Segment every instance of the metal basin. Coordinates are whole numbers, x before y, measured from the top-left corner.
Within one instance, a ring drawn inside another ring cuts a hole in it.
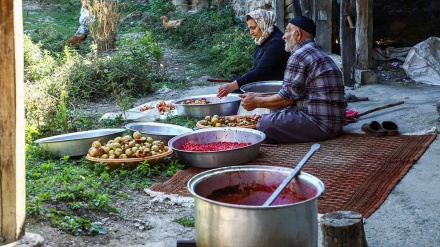
[[[237,95],[229,95],[226,97],[219,99],[214,93],[209,95],[201,95],[188,97],[179,99],[172,102],[176,107],[177,113],[179,115],[193,117],[203,118],[207,116],[217,115],[222,116],[236,115],[239,107],[241,100]],[[205,97],[207,101],[211,103],[208,104],[182,104],[185,100],[196,99],[200,99]]]
[[[282,85],[283,81],[258,81],[260,82],[255,82],[247,84],[244,85],[240,87],[240,90],[245,93],[256,93],[265,95],[269,96],[270,95],[277,94],[282,87]],[[256,114],[260,115],[264,114],[271,113],[271,110],[267,108],[257,108],[251,111],[249,111],[245,110],[240,104],[240,106],[237,113],[239,115],[252,115]]]
[[[240,90],[245,93],[250,93],[250,92],[254,93],[271,94],[277,94],[282,87],[282,85],[283,81],[260,81],[256,82],[250,83],[244,85],[240,87]]]
[[[318,178],[303,172],[289,184],[271,206],[261,206],[270,195],[290,173],[292,169],[280,167],[268,166],[250,165],[246,166],[225,167],[209,170],[196,175],[189,180],[188,187],[195,199],[195,239],[198,247],[218,246],[223,247],[265,247],[270,246],[285,247],[290,246],[317,247],[318,237],[317,200],[324,190],[324,185]],[[239,187],[244,191],[246,187],[254,187],[248,199],[255,205],[247,205],[217,201],[218,200],[209,199],[223,191],[227,198],[230,189]]]
[[[49,152],[56,157],[73,156],[82,156],[87,154],[89,149],[94,141],[98,140],[102,143],[106,142],[115,138],[122,135],[127,130],[123,129],[99,129],[95,130],[76,132],[39,139],[35,141],[44,150]]]
[[[153,122],[137,122],[135,123],[130,123],[124,126],[132,132],[138,131],[144,136],[149,136],[156,140],[163,140],[167,142],[172,138],[176,136],[194,131],[192,129],[181,126],[170,124],[159,123]]]
[[[261,143],[266,137],[264,133],[256,130],[236,127],[230,128],[210,128],[198,130],[193,132],[174,137],[168,142],[168,146],[172,148],[180,161],[189,165],[202,168],[212,168],[237,165],[250,161],[256,158],[259,153]],[[215,142],[249,142],[253,143],[249,146],[235,149],[219,151],[208,151],[204,152],[200,151],[188,151],[182,150],[183,144],[189,141],[195,142],[199,144],[203,144]]]

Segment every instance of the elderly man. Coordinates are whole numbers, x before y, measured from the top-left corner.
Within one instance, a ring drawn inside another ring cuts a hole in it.
[[[290,21],[283,36],[286,51],[291,52],[284,75],[282,89],[275,95],[266,97],[255,94],[241,94],[243,108],[250,111],[256,108],[268,108],[274,110],[269,114],[264,114],[257,124],[257,129],[265,133],[267,137],[267,142],[278,143],[312,142],[321,141],[333,138],[343,131],[346,105],[344,101],[344,87],[341,72],[333,61],[315,42],[316,26],[312,19],[302,16],[297,16]]]

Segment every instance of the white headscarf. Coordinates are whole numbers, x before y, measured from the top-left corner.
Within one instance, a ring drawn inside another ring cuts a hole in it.
[[[255,21],[258,26],[262,31],[262,35],[259,39],[255,39],[255,43],[260,46],[271,34],[274,30],[274,26],[276,22],[276,16],[274,12],[261,9],[259,9],[251,12],[246,15],[246,19],[251,18]]]

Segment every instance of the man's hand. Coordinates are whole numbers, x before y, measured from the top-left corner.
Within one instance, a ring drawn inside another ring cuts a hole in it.
[[[244,109],[248,111],[251,111],[257,108],[257,94],[253,93],[249,93],[245,94],[241,94],[238,96],[242,98],[241,104]]]
[[[222,98],[227,96],[230,93],[237,89],[238,89],[238,84],[236,80],[230,83],[227,83],[219,87],[217,95],[218,98]]]

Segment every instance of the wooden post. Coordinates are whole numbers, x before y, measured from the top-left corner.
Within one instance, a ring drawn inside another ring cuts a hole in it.
[[[340,9],[340,45],[341,49],[342,71],[344,85],[349,86],[352,84],[353,78],[353,74],[354,66],[356,62],[356,42],[355,38],[356,24],[356,5],[355,0],[341,0]]]
[[[357,55],[356,64],[356,68],[362,70],[369,70],[371,65],[373,38],[373,0],[356,0],[357,25],[356,32],[356,57]]]
[[[24,233],[25,208],[25,130],[23,76],[23,39],[22,4],[21,0],[0,0],[0,86],[1,90],[0,105],[0,206],[0,245],[11,243],[17,241]]]
[[[368,246],[365,235],[363,224],[363,219],[361,214],[356,212],[350,211],[337,211],[325,214],[320,220],[321,228],[323,236],[323,247],[344,247],[349,246],[364,247]]]
[[[277,18],[277,21],[276,26],[281,30],[284,32],[285,26],[285,15],[284,11],[285,9],[285,0],[275,0],[275,14]]]
[[[312,19],[312,12],[310,0],[299,0],[299,3],[301,11],[301,15],[305,16],[311,19]]]
[[[320,0],[314,2],[314,11],[312,19],[314,19],[317,26],[316,34],[315,39],[318,44],[322,47],[323,51],[327,53],[331,53],[332,47],[332,2],[334,1],[318,1]]]
[[[301,0],[292,0],[292,8],[293,18],[298,16],[302,16],[301,5],[300,7],[300,3],[299,1]]]

